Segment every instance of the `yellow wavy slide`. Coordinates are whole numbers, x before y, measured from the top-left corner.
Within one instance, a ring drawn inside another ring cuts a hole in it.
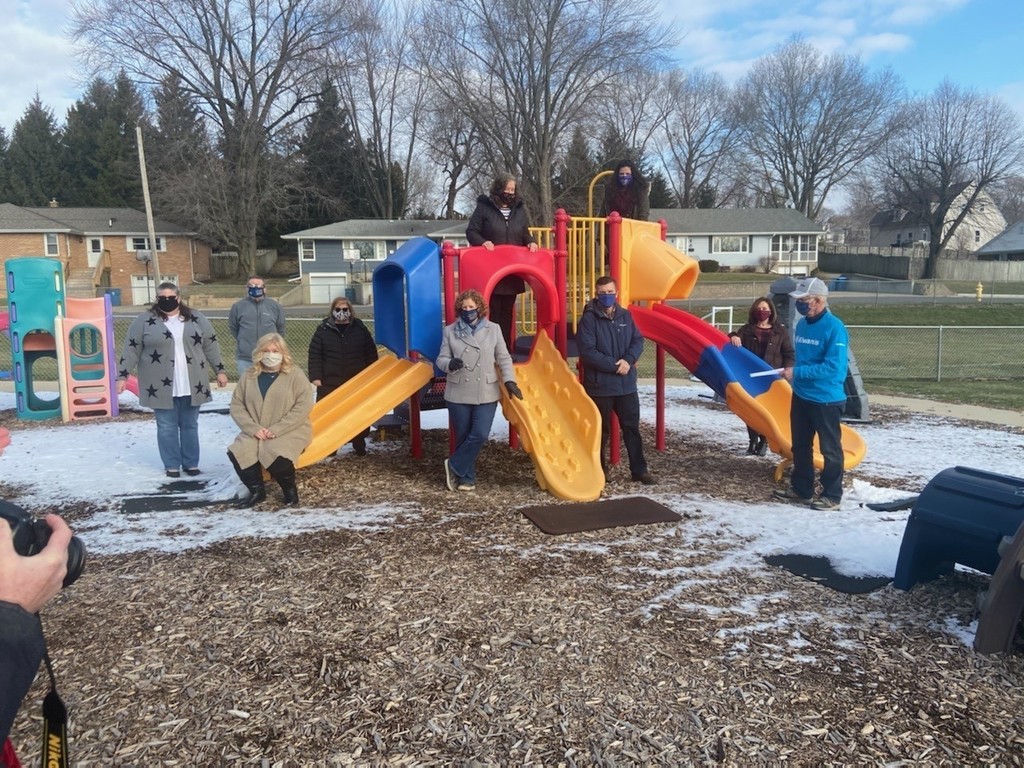
[[[600,461],[601,421],[599,411],[547,334],[541,329],[537,334],[530,360],[515,366],[517,381],[524,395],[523,401],[503,394],[502,407],[505,417],[518,431],[522,445],[533,461],[538,484],[556,497],[573,501],[590,501],[599,498],[605,483]]]
[[[297,468],[308,466],[332,454],[431,381],[434,368],[428,363],[418,362],[386,356],[367,368],[326,397],[315,404],[310,416],[313,428],[313,440],[296,462]]]

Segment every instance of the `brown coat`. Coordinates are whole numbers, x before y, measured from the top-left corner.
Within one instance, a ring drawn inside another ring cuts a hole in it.
[[[775,323],[772,327],[767,346],[763,359],[773,368],[793,367],[795,357],[794,347],[788,329],[780,323]],[[757,354],[759,349],[756,326],[750,323],[746,323],[729,336],[739,336],[743,347]]]
[[[309,416],[313,406],[313,393],[311,384],[303,371],[293,366],[287,373],[281,373],[269,388],[265,400],[260,392],[257,376],[248,372],[242,376],[234,391],[230,407],[230,414],[241,430],[229,449],[243,469],[258,462],[264,467],[268,467],[281,455],[295,463],[312,438],[312,427]],[[268,428],[275,436],[272,440],[258,440],[253,436],[262,428]]]

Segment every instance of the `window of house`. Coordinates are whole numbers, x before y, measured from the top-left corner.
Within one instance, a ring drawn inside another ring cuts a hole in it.
[[[750,251],[749,236],[743,236],[733,235],[731,236],[716,236],[712,237],[712,253],[746,253]]]
[[[974,233],[974,241],[976,244],[980,243],[981,235],[981,234],[980,230],[976,229]]]
[[[311,240],[299,240],[299,247],[300,259],[303,261],[315,261],[316,257],[315,252],[315,241]]]
[[[132,237],[127,239],[126,244],[126,249],[130,251],[145,251],[150,250],[148,237]],[[161,236],[157,236],[156,240],[158,252],[166,252],[166,242],[165,238]]]
[[[59,246],[57,234],[53,233],[44,234],[45,246],[45,252],[48,257],[57,256],[59,255]]]

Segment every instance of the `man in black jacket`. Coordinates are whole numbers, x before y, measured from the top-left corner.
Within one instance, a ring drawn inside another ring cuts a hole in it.
[[[528,247],[530,251],[538,251],[538,246],[529,230],[529,221],[524,203],[517,195],[516,179],[508,174],[496,178],[492,184],[489,195],[478,196],[477,206],[469,221],[466,232],[467,240],[471,246],[480,246],[492,251],[496,245],[512,245]],[[508,275],[499,282],[488,299],[489,318],[498,324],[510,352],[514,352],[512,333],[516,296],[527,289],[523,279],[514,275]],[[467,288],[484,286],[463,286]]]

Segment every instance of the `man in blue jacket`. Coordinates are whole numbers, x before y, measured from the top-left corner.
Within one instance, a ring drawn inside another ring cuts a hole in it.
[[[773,492],[777,498],[810,505],[813,510],[829,511],[839,509],[843,491],[844,456],[841,441],[841,419],[846,403],[845,381],[848,368],[848,335],[844,324],[827,309],[828,288],[819,278],[808,278],[798,282],[796,289],[791,292],[798,313],[803,316],[797,323],[794,332],[795,361],[793,367],[784,369],[783,377],[792,383],[793,395],[790,416],[793,458],[791,487]],[[824,463],[820,478],[823,493],[814,499],[815,469],[813,463],[813,439],[816,434]]]
[[[639,430],[640,410],[637,388],[637,374],[636,363],[642,353],[644,341],[629,312],[617,303],[617,285],[611,277],[603,276],[596,281],[596,297],[587,306],[579,322],[577,336],[580,358],[583,364],[583,382],[585,390],[598,407],[602,420],[601,462],[607,479],[606,447],[609,441],[612,412],[618,417],[629,460],[632,480],[652,486],[657,483],[648,471]]]

